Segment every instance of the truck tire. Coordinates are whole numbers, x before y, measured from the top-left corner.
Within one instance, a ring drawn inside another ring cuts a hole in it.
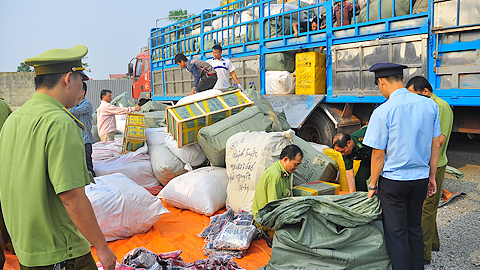
[[[138,105],[141,106],[142,106],[149,101],[151,100],[146,98],[141,98],[140,100],[139,98]]]
[[[305,124],[301,128],[299,132],[300,137],[305,140],[320,144],[327,145],[332,147],[332,142],[333,138],[337,132],[333,123],[327,116],[323,111],[316,110],[312,114],[307,120]]]

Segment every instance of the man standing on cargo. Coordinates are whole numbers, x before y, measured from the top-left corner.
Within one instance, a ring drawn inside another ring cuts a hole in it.
[[[110,270],[114,269],[116,257],[110,249],[98,224],[92,207],[84,191],[84,186],[90,183],[86,166],[83,141],[80,129],[72,118],[65,113],[66,109],[74,106],[82,91],[82,80],[89,79],[83,72],[81,60],[87,53],[87,48],[83,45],[78,45],[68,49],[54,49],[23,61],[28,65],[35,66],[35,85],[36,91],[31,99],[9,116],[0,133],[0,158],[2,162],[0,169],[0,195],[7,228],[12,237],[13,244],[21,269],[97,269],[90,250],[90,243],[97,249],[97,255],[104,268]]]
[[[333,139],[333,144],[334,148],[337,152],[341,153],[345,164],[346,174],[346,180],[349,191],[349,193],[353,193],[355,191],[363,191],[367,192],[366,180],[370,177],[371,171],[371,160],[372,148],[363,144],[363,142],[367,126],[365,126],[350,135],[340,132],[335,135]],[[353,163],[354,160],[361,160],[360,166],[356,175],[354,174]]]
[[[92,178],[96,176],[93,169],[92,156],[92,146],[95,142],[91,131],[92,127],[93,111],[93,106],[91,102],[85,99],[85,95],[87,91],[87,86],[85,82],[81,82],[83,83],[83,89],[82,93],[75,106],[67,110],[84,125],[82,130],[81,130],[84,142],[86,158],[87,169],[92,176]]]
[[[139,111],[141,106],[137,105],[133,107],[128,107],[124,108],[115,106],[109,103],[112,101],[112,92],[109,90],[103,89],[100,94],[101,96],[101,103],[97,110],[97,121],[98,133],[100,138],[102,142],[114,140],[114,136],[116,129],[116,124],[115,115],[119,115],[129,113],[133,111]]]
[[[435,95],[430,84],[424,77],[417,76],[410,79],[406,85],[406,87],[410,92],[422,95],[430,98],[438,104],[439,110],[439,117],[441,130],[440,141],[441,148],[439,161],[437,167],[435,178],[437,187],[437,192],[432,196],[427,198],[424,202],[423,206],[422,223],[424,246],[424,251],[423,256],[425,264],[429,264],[431,260],[431,251],[438,251],[440,246],[438,233],[437,229],[436,218],[438,206],[442,193],[442,184],[448,160],[446,154],[448,144],[453,124],[453,112],[449,104]]]
[[[367,187],[369,198],[377,193],[377,183],[379,183],[378,194],[381,204],[386,246],[394,270],[407,269],[424,269],[423,254],[423,243],[421,222],[423,200],[436,192],[435,174],[439,158],[440,146],[440,127],[438,107],[433,100],[411,93],[403,87],[404,80],[403,71],[407,66],[390,63],[378,63],[371,66],[370,71],[375,73],[375,83],[387,100],[372,112],[363,143],[368,146],[372,147],[371,182]]]
[[[221,90],[223,92],[227,91],[231,85],[229,81],[229,73],[237,85],[237,87],[243,90],[242,86],[239,81],[236,75],[235,71],[235,67],[228,58],[222,57],[222,52],[223,48],[218,44],[213,46],[213,58],[206,61],[209,64],[214,68],[217,73],[217,81],[213,89]]]
[[[211,65],[204,61],[200,60],[187,60],[186,56],[182,53],[180,53],[175,56],[175,64],[178,64],[181,69],[186,69],[191,72],[194,78],[193,86],[191,90],[190,95],[207,90],[213,89],[217,81],[217,74],[215,70]]]

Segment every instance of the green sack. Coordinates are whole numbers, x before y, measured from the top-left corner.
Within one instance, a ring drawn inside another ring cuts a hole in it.
[[[124,92],[113,99],[110,103],[111,104],[118,107],[131,107],[135,106],[135,102],[134,100],[128,92]]]
[[[277,53],[265,54],[265,71],[285,71],[294,72],[295,70],[295,52],[289,53],[291,52],[286,52],[282,53]]]
[[[153,128],[166,127],[166,115],[165,111],[151,111],[153,112],[148,112],[144,113],[145,117],[145,122],[146,128]]]
[[[291,127],[287,120],[286,116],[282,108],[282,112],[275,111],[275,113],[277,117],[281,124],[282,130],[285,131],[291,129]]]
[[[92,133],[95,143],[98,142],[102,141],[101,140],[98,134],[98,129],[96,125],[92,125]]]
[[[257,106],[262,110],[263,114],[267,116],[273,121],[272,127],[265,131],[270,132],[274,132],[285,131],[282,129],[282,125],[269,101],[262,96],[256,89],[254,85],[252,85],[252,86],[242,91],[249,99],[255,103],[255,106]]]
[[[160,102],[153,101],[149,101],[142,106],[141,107],[139,112],[142,113],[152,112],[157,111],[165,111],[167,106],[167,105],[164,104]]]
[[[271,259],[265,267],[261,268],[267,270],[294,269],[388,269],[390,261],[384,241],[382,223],[377,220],[381,214],[380,202],[376,196],[368,199],[366,192],[358,192],[345,195],[333,195],[302,197],[291,197],[271,202],[258,211],[257,222],[262,226],[273,228],[275,232],[272,249]]]
[[[409,14],[410,10],[410,0],[395,0],[395,16],[401,16]],[[381,8],[381,19],[389,18],[392,17],[392,0],[380,0]],[[379,13],[378,10],[379,0],[372,0],[369,4],[369,12],[368,21],[378,20]],[[365,6],[360,12],[357,18],[359,20],[356,22],[367,22],[367,6]]]
[[[331,158],[324,154],[318,151],[314,148],[306,141],[294,135],[293,143],[300,147],[304,155],[302,162],[299,166],[297,170],[293,173],[293,181],[295,185],[299,185],[304,184],[310,182],[318,181],[335,182],[337,179],[337,175],[339,168],[338,163]]]
[[[198,143],[203,150],[207,158],[212,166],[222,167],[226,167],[225,158],[225,150],[227,141],[231,136],[240,132],[251,131],[264,131],[270,128],[272,124],[271,119],[264,115],[260,108],[256,106],[252,106],[245,109],[239,113],[229,117],[214,124],[200,129],[198,135]]]

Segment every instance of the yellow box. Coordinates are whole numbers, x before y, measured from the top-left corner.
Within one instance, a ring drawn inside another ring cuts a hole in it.
[[[141,125],[145,124],[144,121],[144,115],[142,114],[136,114],[138,115],[132,114],[128,114],[128,120],[127,120],[130,125]]]
[[[335,189],[335,195],[339,195],[340,190],[341,186],[339,184],[328,182],[322,181],[318,181],[316,182],[327,184],[333,186]]]
[[[296,69],[295,73],[296,79],[296,88],[295,93],[298,95],[311,95],[326,94],[326,58],[325,54],[313,51],[312,52],[296,53]]]
[[[346,170],[342,155],[338,152],[331,148],[325,148],[323,151],[325,155],[329,156],[331,158],[337,162],[339,166],[340,176],[339,175],[340,190],[343,191],[348,191],[348,186],[346,180]],[[358,160],[354,160],[353,167],[354,171],[354,175],[356,174],[360,165],[360,161]]]
[[[145,136],[145,127],[143,126],[128,126],[128,135],[139,136]]]

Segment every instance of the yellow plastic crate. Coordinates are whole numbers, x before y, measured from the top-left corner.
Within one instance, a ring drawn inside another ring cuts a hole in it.
[[[179,148],[197,142],[197,136],[200,129],[218,122],[228,117],[241,111],[245,108],[255,104],[244,94],[239,90],[229,92],[223,93],[201,100],[194,101],[184,104],[167,107],[166,111],[167,117],[167,127],[168,131],[175,139]]]
[[[326,94],[326,58],[325,54],[313,51],[312,52],[296,53],[296,88],[295,93],[298,95],[311,95]]]
[[[323,151],[325,155],[329,156],[331,158],[337,162],[339,166],[340,176],[339,175],[340,189],[342,191],[348,191],[348,186],[346,180],[346,170],[342,155],[338,152],[331,148],[325,148]],[[360,165],[360,161],[358,160],[354,160],[353,167],[354,171],[354,175],[356,174]]]

